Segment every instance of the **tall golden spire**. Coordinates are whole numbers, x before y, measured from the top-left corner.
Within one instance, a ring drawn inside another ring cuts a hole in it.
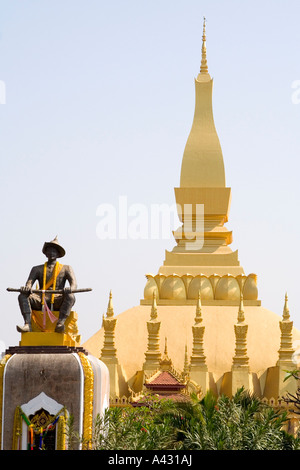
[[[206,19],[204,16],[203,21],[203,26],[202,45],[202,54],[200,71],[201,75],[203,73],[207,74],[208,73],[208,69],[206,51]]]
[[[212,91],[213,81],[208,71],[206,51],[206,20],[204,19],[203,27],[202,46],[202,54],[200,72],[195,81],[195,89],[196,95],[194,117],[192,126],[184,152],[181,171],[180,187],[184,188],[213,187],[225,187],[225,172],[222,152],[218,136],[215,128],[212,105]]]
[[[184,284],[183,276],[197,276],[201,274],[207,276],[217,275],[221,277],[229,275],[233,276],[244,275],[244,271],[238,259],[238,254],[237,250],[233,252],[229,245],[232,243],[232,233],[225,225],[228,221],[231,198],[231,189],[226,187],[225,172],[222,150],[214,122],[212,100],[213,80],[208,72],[206,49],[206,19],[204,18],[203,26],[201,67],[195,82],[195,105],[192,126],[187,140],[182,159],[180,179],[180,187],[175,188],[176,204],[181,225],[173,233],[176,243],[172,251],[166,251],[165,261],[158,274],[168,276],[168,280],[164,282],[163,287],[176,281],[173,276],[180,276]],[[181,285],[176,291],[176,297],[168,293],[166,298],[182,302],[186,295],[185,286]],[[227,287],[225,296],[218,294],[214,300],[226,300],[228,294]],[[159,304],[163,298],[160,291],[158,297]],[[239,292],[234,300],[239,301]]]

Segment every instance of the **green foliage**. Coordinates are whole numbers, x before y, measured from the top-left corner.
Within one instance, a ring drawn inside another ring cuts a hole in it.
[[[107,410],[105,414],[104,418],[97,417],[94,434],[94,443],[93,448],[97,450],[146,450],[169,449],[174,448],[174,437],[175,433],[173,421],[167,417],[161,419],[170,404],[153,399],[150,399],[146,406],[136,408],[130,407],[120,408],[114,407]]]
[[[210,450],[272,450],[283,449],[285,445],[285,432],[281,429],[287,419],[285,413],[275,411],[275,409],[265,405],[258,399],[250,396],[247,392],[241,390],[231,399],[224,396],[220,397],[217,401],[213,411],[212,406],[212,399],[207,400],[207,397],[199,403],[202,413],[203,419],[193,424],[189,430],[185,433],[185,440],[184,444],[186,449]]]
[[[286,414],[262,403],[259,399],[240,389],[232,399],[224,396],[217,398],[210,392],[200,401],[194,396],[190,403],[177,403],[165,400],[158,400],[154,397],[149,397],[146,406],[121,408],[113,407],[107,410],[103,418],[98,417],[95,424],[93,445],[93,449],[118,450],[289,450],[300,449],[299,439],[287,434],[283,429],[283,425],[288,421]]]

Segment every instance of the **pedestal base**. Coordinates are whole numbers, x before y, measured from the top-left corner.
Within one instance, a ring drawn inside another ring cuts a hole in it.
[[[29,332],[21,334],[21,340],[19,343],[20,346],[71,346],[75,347],[81,345],[74,340],[70,338],[70,336],[63,333],[49,332]]]

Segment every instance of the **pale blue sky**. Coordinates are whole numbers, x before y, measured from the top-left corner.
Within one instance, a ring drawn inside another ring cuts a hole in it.
[[[116,315],[138,303],[143,296],[146,273],[156,273],[163,262],[165,249],[173,249],[174,240],[99,240],[96,235],[96,210],[100,203],[117,204],[120,195],[126,195],[130,204],[174,203],[174,187],[179,185],[181,159],[192,121],[194,109],[194,78],[199,72],[201,52],[202,18],[207,17],[207,50],[209,71],[214,80],[214,117],[224,156],[227,183],[232,189],[232,202],[228,228],[233,230],[233,249],[238,249],[240,262],[246,273],[255,272],[258,276],[259,297],[265,307],[281,315],[285,291],[288,290],[291,315],[296,326],[300,328],[299,270],[299,206],[300,104],[293,103],[293,83],[300,79],[299,47],[300,41],[300,4],[298,0],[246,1],[154,0],[150,1],[52,0],[0,0],[0,79],[6,85],[6,104],[0,104],[1,254],[0,296],[2,321],[0,339],[7,346],[18,344],[19,336],[14,326],[22,322],[16,295],[7,293],[5,288],[23,286],[32,265],[45,262],[41,250],[43,243],[57,235],[67,251],[64,261],[74,267],[80,287],[93,287],[92,293],[78,295],[76,309],[79,315],[79,328],[84,341],[100,328],[102,315],[106,310],[109,290],[112,289]]]

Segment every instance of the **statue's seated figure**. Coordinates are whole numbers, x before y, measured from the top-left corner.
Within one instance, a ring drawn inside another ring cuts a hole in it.
[[[48,316],[52,323],[57,322],[55,328],[55,332],[63,333],[65,330],[65,323],[75,302],[75,295],[71,292],[77,288],[76,279],[72,268],[67,265],[60,264],[56,259],[65,256],[65,250],[58,242],[57,237],[53,240],[45,243],[42,250],[48,260],[45,264],[39,265],[32,268],[25,286],[20,289],[20,293],[18,299],[20,307],[24,320],[24,326],[17,326],[17,330],[23,333],[32,331],[32,320],[37,321],[38,317],[37,313],[42,311],[44,322]],[[36,293],[32,291],[35,282],[38,282],[39,288],[41,292]],[[55,291],[59,290],[63,293],[46,293],[42,291]],[[53,312],[59,312],[58,320]],[[65,287],[68,281],[70,287]]]

